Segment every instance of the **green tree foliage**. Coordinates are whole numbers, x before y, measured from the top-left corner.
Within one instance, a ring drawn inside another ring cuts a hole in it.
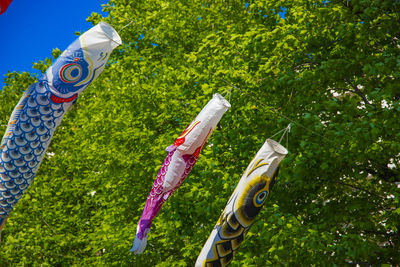
[[[130,18],[134,23],[120,31],[125,44],[112,54],[109,64],[98,80],[83,92],[56,132],[50,148],[34,182],[11,214],[3,231],[0,255],[0,266],[40,265],[45,266],[192,266],[245,168],[266,138],[295,120],[288,141],[289,154],[283,162],[278,180],[269,199],[230,266],[255,266],[300,264],[318,266],[353,264],[394,265],[400,262],[400,191],[399,187],[400,113],[400,2],[395,0],[267,1],[167,1],[163,0],[143,1],[114,0],[103,8],[110,14],[106,19],[95,13],[87,20],[95,24],[103,19],[119,30],[129,22],[124,17]],[[135,256],[129,252],[147,195],[166,154],[164,148],[172,143],[215,92],[225,94],[232,104],[232,109],[225,114],[186,181],[168,201],[154,221],[145,254]],[[0,94],[2,131],[21,94],[34,79],[27,73],[10,73]],[[52,63],[48,59],[34,66],[43,71]],[[285,7],[285,20],[279,16]]]

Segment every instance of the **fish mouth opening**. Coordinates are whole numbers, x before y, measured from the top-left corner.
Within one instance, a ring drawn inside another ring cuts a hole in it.
[[[215,95],[214,93],[214,98],[217,98],[226,108],[230,108],[231,106],[231,104],[221,95],[217,93]]]
[[[122,42],[121,38],[116,30],[109,24],[105,22],[101,21],[99,25],[101,29],[102,29],[105,35],[111,40],[117,44],[117,46],[121,45],[122,43]]]
[[[268,144],[272,147],[274,151],[280,154],[284,155],[288,154],[288,150],[286,148],[276,141],[271,139],[267,139]]]

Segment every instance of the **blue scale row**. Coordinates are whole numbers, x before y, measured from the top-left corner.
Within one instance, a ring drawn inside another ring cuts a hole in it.
[[[16,122],[8,127],[7,132],[12,132],[11,136],[5,137],[2,141],[3,149],[1,150],[0,163],[0,220],[5,219],[31,183],[32,183],[56,127],[57,127],[66,111],[63,104],[52,103],[50,99],[50,91],[44,87],[34,83],[28,90],[14,111],[10,120]],[[68,106],[73,105],[68,102]]]

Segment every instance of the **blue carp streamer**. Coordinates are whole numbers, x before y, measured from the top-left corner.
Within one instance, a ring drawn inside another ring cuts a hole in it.
[[[110,54],[114,48],[121,44],[121,40],[116,31],[108,24],[101,22],[82,35],[66,49],[53,65],[46,71],[38,81],[27,89],[12,113],[6,131],[0,144],[0,231],[13,208],[22,196],[24,192],[32,183],[49,145],[55,130],[68,110],[73,106],[78,96],[103,70]]]

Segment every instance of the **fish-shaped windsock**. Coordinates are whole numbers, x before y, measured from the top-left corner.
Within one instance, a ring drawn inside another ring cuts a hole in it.
[[[103,70],[110,54],[114,48],[121,44],[121,40],[117,32],[107,23],[101,22],[83,34],[64,51],[52,66],[48,68],[38,81],[27,89],[12,113],[4,136],[0,145],[0,232],[6,219],[13,208],[33,180],[56,128],[69,108],[74,104],[77,97]]]
[[[138,223],[136,236],[131,251],[137,254],[142,253],[146,247],[147,239],[147,235],[150,229],[153,218],[157,215],[163,204],[183,182],[196,162],[202,148],[225,112],[230,108],[230,103],[217,93],[212,98],[192,122],[176,140],[173,145],[169,146],[166,150],[168,154],[159,172],[149,195],[148,196],[142,216]]]
[[[227,266],[232,260],[240,245],[243,241],[249,229],[262,207],[274,184],[279,168],[280,163],[288,152],[284,147],[277,142],[271,139],[267,139],[247,168],[227,204],[212,232],[204,246],[195,264],[196,267],[223,266]]]
[[[0,0],[0,15],[5,12],[12,1],[13,0]]]

